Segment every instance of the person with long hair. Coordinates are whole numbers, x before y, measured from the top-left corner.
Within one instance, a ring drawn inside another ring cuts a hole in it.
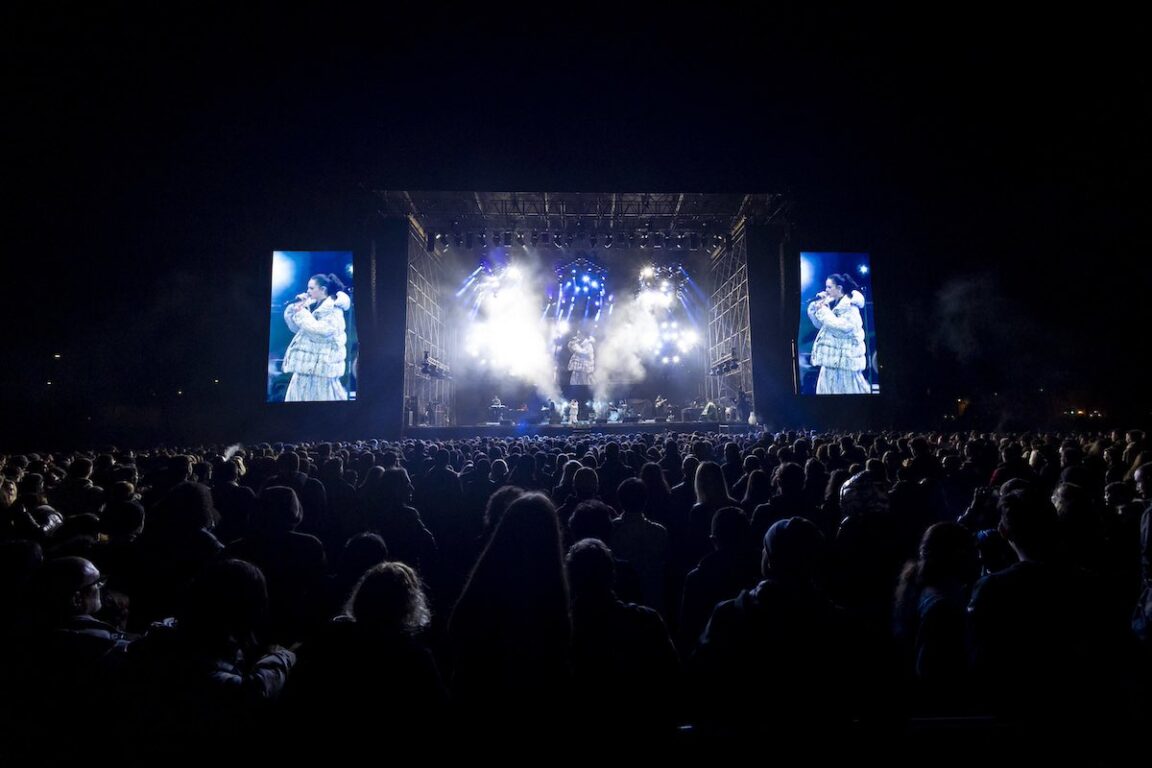
[[[864,329],[860,311],[864,306],[864,298],[852,276],[846,273],[828,275],[824,289],[807,305],[808,318],[818,330],[811,354],[811,365],[820,368],[815,394],[871,394],[871,388],[862,373],[867,366]]]
[[[451,689],[457,715],[467,725],[485,733],[498,724],[513,724],[524,733],[530,733],[525,724],[558,729],[564,721],[561,710],[570,680],[571,623],[559,523],[552,503],[541,493],[528,493],[512,501],[504,513],[476,563],[453,610],[448,625],[448,643],[451,673]]]
[[[283,365],[284,372],[293,374],[285,395],[285,402],[318,401],[342,401],[348,399],[348,394],[340,380],[346,372],[347,338],[344,313],[351,307],[351,300],[339,278],[332,274],[316,274],[309,279],[307,290],[285,308],[284,319],[288,327],[295,335],[286,350]]]

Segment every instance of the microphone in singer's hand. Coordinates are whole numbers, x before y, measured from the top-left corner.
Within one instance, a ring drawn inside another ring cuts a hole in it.
[[[307,293],[301,293],[296,296],[296,300],[302,302],[307,301],[309,297]]]

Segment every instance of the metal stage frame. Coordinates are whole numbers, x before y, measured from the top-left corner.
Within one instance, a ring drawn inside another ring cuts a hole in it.
[[[432,374],[424,362],[427,356],[438,361],[447,360],[454,345],[455,329],[447,327],[444,321],[445,314],[440,302],[443,282],[443,265],[438,254],[426,250],[423,246],[423,233],[416,222],[410,221],[410,235],[408,241],[408,278],[405,347],[404,404],[403,427],[415,426],[428,411],[432,414],[434,423],[445,423],[447,417],[454,413],[452,379]]]
[[[707,399],[723,407],[734,405],[741,388],[754,402],[754,387],[752,374],[746,227],[741,221],[732,236],[732,248],[717,248],[712,254],[710,272],[713,289],[710,296],[708,332],[708,358],[711,363],[705,391]]]
[[[598,248],[607,259],[613,251],[652,248],[655,252],[699,251],[708,254],[708,273],[703,292],[710,298],[704,374],[699,390],[723,408],[734,404],[738,391],[743,389],[755,405],[749,308],[747,226],[788,220],[789,205],[784,195],[776,193],[557,193],[376,191],[382,216],[405,219],[409,222],[407,325],[405,336],[404,429],[430,429],[459,423],[450,371],[454,355],[459,354],[457,329],[446,326],[446,308],[441,305],[453,292],[444,283],[446,253],[473,249],[480,258],[489,246],[519,246],[554,249],[562,256]],[[439,363],[430,376],[424,362],[426,353]]]

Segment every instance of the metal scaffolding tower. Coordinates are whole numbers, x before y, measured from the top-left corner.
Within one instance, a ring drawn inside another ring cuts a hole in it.
[[[444,283],[441,255],[425,249],[424,234],[417,225],[412,225],[408,242],[408,280],[406,332],[405,336],[404,427],[423,423],[435,426],[447,426],[455,423],[453,404],[453,383],[442,361],[449,360],[449,350],[456,346],[452,342],[453,329],[446,327],[446,316],[441,304],[442,287]],[[428,366],[427,360],[436,361],[434,365]]]
[[[744,389],[750,399],[754,397],[751,364],[751,350],[747,253],[744,225],[741,223],[732,235],[731,248],[718,247],[712,254],[710,273],[712,289],[708,328],[708,373],[705,390],[707,399],[722,405],[734,405],[739,389]]]

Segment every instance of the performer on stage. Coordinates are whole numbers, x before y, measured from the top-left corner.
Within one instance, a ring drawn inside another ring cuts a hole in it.
[[[591,385],[595,366],[594,338],[585,336],[578,330],[573,338],[569,343],[568,347],[572,354],[568,364],[568,369],[571,373],[570,385]]]
[[[746,392],[741,388],[738,392],[736,403],[737,416],[740,423],[747,424],[751,414],[751,406]]]

